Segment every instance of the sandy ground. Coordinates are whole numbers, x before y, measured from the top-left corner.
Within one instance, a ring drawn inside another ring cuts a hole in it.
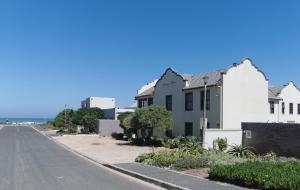
[[[113,139],[110,137],[100,137],[97,135],[66,135],[62,136],[52,137],[59,142],[74,150],[99,161],[105,163],[113,164],[124,163],[129,163],[134,162],[135,158],[139,155],[143,153],[149,153],[155,151],[155,152],[165,149],[163,148],[158,148],[146,147],[134,146],[130,145],[125,141],[121,141]]]

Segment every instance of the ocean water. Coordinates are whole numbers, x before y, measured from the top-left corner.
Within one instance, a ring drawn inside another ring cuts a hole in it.
[[[42,124],[47,123],[49,121],[53,121],[53,118],[0,118],[0,123],[4,123],[8,122],[10,124],[18,124],[27,123]]]

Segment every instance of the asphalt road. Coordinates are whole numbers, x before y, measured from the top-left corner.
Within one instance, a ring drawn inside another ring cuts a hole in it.
[[[5,127],[0,130],[0,190],[128,190],[159,189],[153,186],[119,174],[110,171],[104,168],[98,166],[64,149],[36,131],[29,127],[24,127],[8,126],[10,127]]]

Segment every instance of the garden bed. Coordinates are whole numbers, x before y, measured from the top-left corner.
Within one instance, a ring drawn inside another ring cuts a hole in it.
[[[270,190],[300,190],[300,161],[280,161],[270,160],[268,161],[256,160],[254,161],[248,161],[244,163],[240,163],[232,165],[216,165],[212,167],[209,172],[209,178],[215,180],[229,183],[252,188]]]

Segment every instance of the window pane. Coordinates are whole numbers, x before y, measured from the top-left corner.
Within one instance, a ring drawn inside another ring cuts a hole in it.
[[[291,115],[292,113],[293,115],[293,103],[290,103],[289,110]]]
[[[210,110],[210,90],[207,90],[206,93],[206,110]],[[200,99],[201,97],[200,104],[201,110],[204,110],[204,98],[205,94],[204,91],[201,91],[201,95]]]
[[[185,96],[185,110],[189,111],[193,110],[193,93],[186,93]]]
[[[153,98],[148,98],[148,106],[154,105],[153,104]]]
[[[186,122],[185,125],[185,136],[193,136],[193,123],[191,122]]]
[[[274,106],[274,102],[272,100],[270,103],[270,113],[273,114],[274,114],[275,111]]]
[[[167,95],[166,98],[166,108],[168,111],[172,111],[172,95]]]
[[[282,114],[285,114],[285,104],[286,103],[282,102]]]
[[[300,104],[298,104],[298,114],[300,114]]]

